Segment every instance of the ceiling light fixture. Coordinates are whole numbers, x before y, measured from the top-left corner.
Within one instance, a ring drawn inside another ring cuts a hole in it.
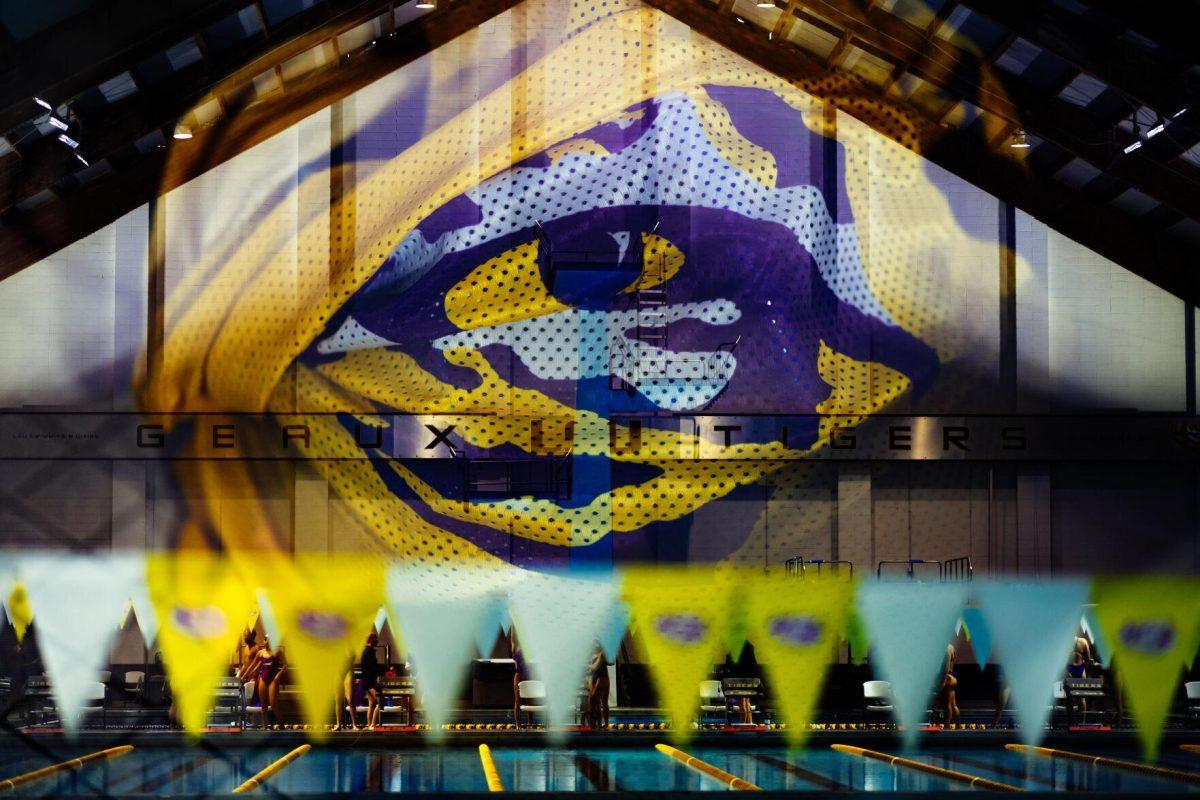
[[[419,9],[436,10],[437,6],[437,0],[418,0],[414,6]]]
[[[1185,106],[1173,114],[1173,118],[1178,118],[1184,114],[1188,111],[1188,107]]]
[[[1143,146],[1143,142],[1139,139],[1134,141],[1123,149],[1125,154],[1129,154],[1139,149]]]
[[[773,0],[760,0],[755,4],[760,8],[776,8],[775,4]]]
[[[86,167],[90,166],[90,162],[83,156],[80,153],[76,152],[75,157]]]
[[[1015,149],[1027,149],[1031,147],[1027,133],[1024,129],[1018,128],[1012,135],[1010,144],[1010,148]]]
[[[182,140],[190,139],[194,136],[191,127],[183,123],[178,123],[175,128],[173,134],[173,139]]]
[[[57,136],[58,140],[73,149],[78,148],[79,144],[78,140],[73,139],[64,133]]]
[[[39,97],[34,96],[33,100],[40,106],[48,110],[52,111],[53,107],[46,101]]]
[[[68,130],[69,124],[65,121],[52,114],[48,118],[49,125],[62,131]]]
[[[1146,138],[1151,138],[1163,132],[1165,128],[1165,121],[1160,119],[1156,124],[1146,132]]]

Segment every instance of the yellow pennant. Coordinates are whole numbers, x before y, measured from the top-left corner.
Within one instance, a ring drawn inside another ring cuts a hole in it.
[[[13,626],[18,642],[22,641],[33,619],[33,613],[23,583],[18,582],[14,586],[7,599],[6,604],[10,620]]]
[[[340,702],[344,676],[363,649],[367,635],[373,630],[376,614],[384,599],[383,583],[384,565],[380,556],[365,554],[304,554],[295,556],[294,561],[274,565],[265,587],[283,639],[289,669],[293,671],[306,719],[310,725],[312,738],[323,738],[325,725],[332,718],[336,702]]]
[[[174,555],[157,554],[148,557],[147,574],[150,597],[160,620],[159,640],[167,670],[178,718],[189,733],[197,734],[204,728],[206,716],[213,703],[216,682],[229,670],[229,658],[253,604],[252,593],[225,559],[206,552],[182,552]]]
[[[1200,635],[1200,581],[1186,578],[1154,577],[1096,579],[1093,587],[1096,615],[1105,637],[1112,647],[1116,674],[1133,713],[1146,758],[1152,760],[1156,758],[1162,730],[1178,687],[1181,674],[1195,653]]]
[[[708,566],[636,567],[625,571],[622,590],[634,619],[639,622],[637,641],[642,649],[642,657],[649,664],[661,705],[669,712],[672,724],[672,738],[683,742],[691,736],[693,717],[699,703],[699,683],[708,677],[714,661],[723,651],[726,639],[727,617],[734,583],[728,571],[719,572]]]
[[[779,708],[786,722],[789,742],[794,746],[800,745],[807,733],[813,710],[819,698],[826,671],[835,657],[835,649],[841,639],[852,597],[852,584],[845,580],[758,575],[745,583],[744,596],[748,637],[754,643],[757,659],[764,667]]]

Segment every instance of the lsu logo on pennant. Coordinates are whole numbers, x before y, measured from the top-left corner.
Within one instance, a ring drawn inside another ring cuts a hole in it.
[[[326,641],[333,641],[341,639],[345,636],[348,630],[348,623],[342,615],[333,612],[311,611],[300,612],[297,616],[297,625],[303,632],[316,639]]]
[[[1171,649],[1175,643],[1176,637],[1174,626],[1169,620],[1146,620],[1126,623],[1119,629],[1119,637],[1122,644],[1131,650],[1147,655],[1160,655]]]
[[[226,615],[220,608],[211,605],[198,607],[175,607],[172,614],[173,625],[181,632],[193,639],[209,639],[223,636],[228,628],[228,620]]]
[[[788,644],[801,647],[810,646],[818,642],[822,636],[823,627],[820,622],[810,616],[802,615],[789,615],[773,618],[769,621],[768,632],[771,637]]]
[[[701,618],[693,614],[667,614],[658,617],[655,621],[655,630],[666,639],[683,644],[695,644],[701,641],[706,634],[708,626]]]

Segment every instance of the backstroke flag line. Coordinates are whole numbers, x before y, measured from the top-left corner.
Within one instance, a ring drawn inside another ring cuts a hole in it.
[[[618,598],[611,572],[583,578],[580,572],[573,572],[571,577],[548,574],[530,573],[509,588],[509,607],[518,637],[534,676],[545,683],[548,724],[564,735],[576,704],[577,694],[591,658],[600,648],[599,638]]]
[[[1186,578],[1154,577],[1100,578],[1095,581],[1093,594],[1098,622],[1113,651],[1115,666],[1135,720],[1145,757],[1152,760],[1156,757],[1163,727],[1176,692],[1181,673],[1196,651],[1198,638],[1197,620],[1200,616],[1200,581]]]
[[[874,658],[879,664],[882,677],[891,683],[896,720],[902,727],[905,746],[910,748],[915,744],[939,674],[939,667],[944,663],[948,645],[954,637],[955,624],[965,604],[968,583],[876,582],[862,583],[859,588],[858,607],[870,636]]]
[[[787,726],[787,737],[792,747],[802,744],[823,686],[826,672],[836,656],[835,649],[839,641],[853,596],[853,584],[844,580],[798,580],[791,578],[756,575],[743,583],[747,636],[755,644],[757,659],[764,667]]]
[[[981,611],[1004,669],[1004,677],[1012,691],[1012,701],[1021,736],[1025,743],[1035,745],[1043,738],[1055,681],[1062,675],[1073,646],[1082,607],[1088,596],[1088,584],[1084,581],[1067,580],[1043,583],[1022,583],[994,581],[975,582],[974,589],[979,598]]]
[[[38,619],[38,645],[63,726],[69,736],[77,732],[91,691],[97,686],[100,671],[108,661],[110,645],[118,630],[114,622],[128,602],[132,587],[145,584],[145,566],[141,556],[91,555],[47,552],[22,556],[19,561],[18,570]]]
[[[335,701],[340,702],[343,677],[362,651],[384,597],[384,568],[382,559],[375,555],[357,554],[315,554],[297,556],[292,564],[280,564],[269,573],[276,577],[268,587],[271,607],[276,616],[289,668],[294,669],[306,718],[318,738],[322,738],[325,724],[333,714]]]
[[[442,725],[447,721],[454,706],[475,646],[475,635],[493,597],[494,588],[488,581],[490,574],[463,567],[453,572],[432,572],[393,563],[386,574],[386,595],[391,619],[397,623],[414,671],[414,682],[421,698],[420,706],[425,710],[432,738],[443,737]]]
[[[718,574],[712,567],[633,567],[625,571],[622,591],[637,624],[636,640],[643,649],[643,658],[650,666],[660,701],[671,719],[671,737],[677,741],[686,741],[691,736],[691,722],[699,701],[698,685],[709,673],[713,663],[722,653],[726,639],[726,617],[732,586],[728,574]]]
[[[159,640],[167,668],[179,720],[190,734],[196,735],[203,729],[207,713],[213,704],[216,681],[228,671],[230,655],[254,605],[252,590],[240,578],[225,559],[205,552],[189,551],[172,555],[152,554],[147,561],[147,583],[160,623]]]

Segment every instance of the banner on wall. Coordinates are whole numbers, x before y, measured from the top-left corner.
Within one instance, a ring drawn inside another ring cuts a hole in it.
[[[369,554],[309,554],[295,556],[294,560],[283,559],[268,573],[273,577],[266,589],[281,637],[275,648],[285,649],[287,666],[294,672],[305,717],[318,739],[323,737],[325,725],[333,715],[335,704],[342,701],[343,678],[364,647],[384,597],[384,564],[380,556]]]
[[[134,589],[145,584],[145,566],[141,555],[46,553],[20,556],[18,571],[38,620],[37,643],[64,730],[70,735],[76,733],[85,711],[85,705],[104,703],[104,689],[97,676],[108,660],[110,647],[117,630],[115,623]]]
[[[1104,578],[1095,580],[1093,595],[1096,617],[1104,636],[1112,647],[1114,666],[1135,720],[1145,756],[1149,760],[1156,759],[1162,730],[1178,687],[1180,675],[1195,654],[1200,636],[1200,581],[1186,578],[1154,577]]]
[[[231,655],[254,604],[252,591],[231,568],[226,559],[204,552],[182,552],[174,555],[158,554],[149,557],[147,563],[149,593],[160,623],[159,640],[170,681],[178,718],[186,730],[193,735],[201,731],[214,699],[213,686],[228,669]]]
[[[699,703],[699,683],[707,677],[715,660],[720,656],[726,640],[726,617],[732,586],[729,574],[704,566],[629,568],[624,575],[622,591],[638,627],[637,641],[643,650],[643,659],[649,664],[661,707],[665,708],[671,719],[671,736],[678,741],[686,741],[691,736],[692,720]]]
[[[617,588],[610,573],[581,577],[581,572],[573,572],[571,577],[548,574],[531,573],[509,587],[509,605],[518,639],[532,672],[545,686],[548,724],[554,732],[565,735],[564,728],[572,718],[580,685],[586,674],[590,660],[601,650],[600,637],[617,601]]]
[[[447,722],[454,707],[475,647],[475,636],[499,585],[496,574],[483,569],[464,568],[443,572],[392,564],[387,572],[385,589],[390,616],[398,625],[414,675],[414,680],[434,738],[442,737],[442,726]]]
[[[744,583],[745,617],[749,639],[754,642],[758,659],[764,666],[778,704],[787,725],[787,738],[794,747],[803,742],[824,682],[826,672],[833,661],[853,595],[853,585],[847,580],[798,579],[757,575]]]
[[[967,599],[967,583],[875,582],[861,584],[858,596],[858,607],[871,638],[873,658],[879,665],[882,678],[890,683],[896,721],[903,727],[903,738],[906,747],[913,747],[919,736],[919,727],[922,723],[947,653],[947,647],[954,637],[954,627]]]
[[[33,620],[33,615],[24,584],[18,579],[13,582],[9,591],[5,596],[4,608],[10,622],[13,626],[18,642],[22,642],[29,627]]]
[[[1112,654],[1112,648],[1097,618],[1095,605],[1090,604],[1084,607],[1080,623],[1081,627],[1090,640],[1096,657],[1102,665],[1107,668],[1111,662]]]
[[[968,607],[963,610],[961,618],[966,635],[976,659],[981,669],[989,662],[992,650],[992,636],[981,610],[975,607]]]
[[[1074,645],[1081,609],[1088,596],[1088,584],[1084,581],[1068,580],[1048,583],[1021,583],[994,581],[976,582],[975,589],[981,605],[980,609],[999,655],[1005,679],[1011,690],[1012,701],[1021,737],[1025,743],[1035,745],[1043,738],[1052,700],[1054,682],[1063,675]]]

